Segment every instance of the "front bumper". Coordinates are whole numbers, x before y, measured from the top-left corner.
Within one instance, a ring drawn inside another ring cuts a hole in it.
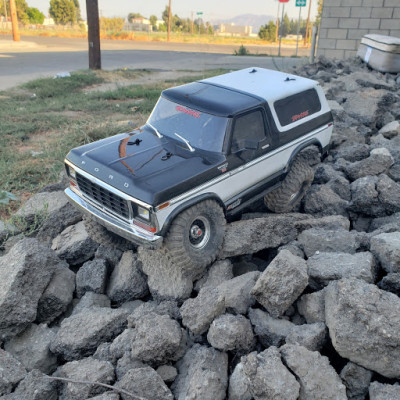
[[[164,238],[161,236],[154,235],[136,226],[124,222],[101,210],[97,207],[89,202],[88,200],[84,199],[69,188],[66,188],[65,193],[70,203],[76,207],[82,212],[109,230],[126,239],[138,245],[151,249],[156,249],[160,247]]]

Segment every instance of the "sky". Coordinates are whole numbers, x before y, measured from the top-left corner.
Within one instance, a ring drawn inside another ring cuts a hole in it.
[[[190,18],[192,12],[203,12],[202,20],[209,21],[220,19],[228,19],[241,14],[272,15],[277,15],[278,7],[278,0],[273,0],[172,0],[172,13],[177,15],[182,18]],[[163,11],[168,4],[168,0],[98,0],[100,15],[106,17],[125,17],[131,12],[137,12],[147,17],[153,14],[160,18]],[[49,5],[49,0],[27,0],[28,6],[37,8],[47,16]],[[299,14],[299,8],[295,6],[295,0],[290,0],[285,5],[285,10],[291,18],[297,19]],[[307,7],[302,7],[301,14],[302,18],[306,18],[310,1],[312,2],[311,13],[312,18],[316,15],[317,5],[317,0],[307,0]],[[80,0],[82,18],[86,20],[86,0]]]

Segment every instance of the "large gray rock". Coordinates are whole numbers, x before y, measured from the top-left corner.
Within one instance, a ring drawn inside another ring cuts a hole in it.
[[[371,250],[377,258],[380,263],[385,270],[390,273],[393,272],[400,272],[400,232],[394,232],[390,233],[383,233],[378,235],[371,238]]]
[[[167,315],[159,315],[155,313],[150,313],[135,320],[135,326],[132,344],[132,356],[144,362],[160,365],[172,361],[176,361],[183,356],[185,349],[185,342],[186,338],[185,333],[178,323]]]
[[[380,175],[376,186],[379,193],[379,200],[383,205],[387,214],[389,215],[400,211],[400,184],[391,179],[386,175],[382,174],[384,175]]]
[[[52,352],[60,356],[67,361],[75,360],[87,356],[92,355],[100,344],[111,340],[124,330],[127,324],[128,311],[120,309],[94,308],[90,308],[82,312],[78,313],[66,319],[64,319],[58,332],[50,348]]]
[[[327,215],[329,216],[318,217],[312,218],[296,221],[295,226],[299,233],[306,230],[313,228],[321,228],[329,230],[334,230],[343,229],[348,231],[350,228],[350,222],[348,218],[344,216],[340,215]]]
[[[124,253],[121,259],[112,272],[107,289],[107,295],[114,303],[119,304],[144,297],[148,292],[147,281],[145,275],[140,271],[141,263],[137,260],[137,256],[131,251],[129,251]]]
[[[226,281],[230,280],[234,277],[232,269],[232,265],[231,261],[227,259],[227,260],[218,261],[212,264],[208,271],[204,275],[203,277],[198,280],[195,284],[194,289],[198,292],[201,288],[209,286],[216,287]]]
[[[274,248],[290,242],[297,237],[297,231],[295,227],[295,222],[309,218],[310,217],[303,214],[266,214],[265,217],[239,221],[231,223],[226,226],[225,236],[223,246],[218,258],[225,258],[243,254],[252,254],[266,248]]]
[[[297,344],[306,348],[311,351],[320,351],[326,342],[327,336],[327,329],[325,324],[321,322],[316,322],[318,323],[299,325],[295,325],[286,338],[286,344]]]
[[[386,384],[382,384],[378,382],[372,382],[369,389],[369,396],[370,400],[398,400],[400,397],[400,385],[397,384],[393,385]]]
[[[354,181],[362,177],[378,175],[382,173],[386,173],[391,166],[395,162],[391,154],[388,149],[384,148],[377,148],[372,150],[369,157],[359,161],[349,164],[346,169],[346,173],[351,180]]]
[[[340,374],[342,381],[346,387],[347,396],[349,400],[364,400],[368,390],[372,376],[372,372],[358,365],[351,362],[348,362],[342,370]]]
[[[318,228],[314,228],[302,232],[298,238],[299,243],[301,244],[307,257],[311,257],[317,252],[339,252],[353,254],[360,248],[363,236],[359,233],[354,231],[349,232],[343,229],[333,230],[327,230]]]
[[[308,274],[310,278],[310,286],[315,289],[319,289],[329,284],[330,281],[334,280],[338,280],[342,278],[352,277],[362,279],[369,283],[374,283],[376,275],[376,265],[374,257],[370,252],[363,252],[354,254],[340,253],[327,253],[322,252],[312,255],[307,261]]]
[[[16,389],[13,393],[8,395],[1,398],[3,400],[58,400],[57,382],[55,380],[49,379],[47,375],[44,374],[37,370],[32,370],[26,377],[24,380],[22,380]]]
[[[180,309],[182,317],[182,324],[196,334],[202,334],[206,332],[214,319],[225,312],[225,303],[223,294],[216,288],[206,287],[201,289],[197,297],[193,299],[189,299],[184,302]]]
[[[64,312],[65,312],[68,306],[72,301],[75,288],[75,273],[65,265],[57,267],[50,281],[39,300],[36,320],[41,323],[50,323]]]
[[[90,308],[111,308],[111,302],[106,295],[98,294],[91,292],[86,292],[82,298],[76,303],[72,311],[72,315],[77,314]]]
[[[236,366],[233,372],[230,377],[229,381],[228,394],[228,400],[252,400],[253,397],[250,391],[250,383],[248,379],[243,370],[243,365],[240,361]]]
[[[23,365],[15,358],[9,353],[1,349],[0,350],[0,396],[7,394],[14,390],[14,389],[21,380],[24,379],[27,373]]]
[[[108,273],[106,260],[102,259],[94,259],[94,260],[85,262],[78,271],[76,275],[76,290],[78,298],[82,297],[86,292],[90,291],[99,294],[104,294],[106,286],[106,281]]]
[[[286,344],[280,350],[286,365],[297,378],[300,384],[300,393],[299,400],[347,400],[346,390],[339,377],[329,362],[328,358],[315,351],[311,351],[299,345],[290,345]]]
[[[393,294],[378,289],[375,285],[368,284],[363,281],[351,278],[331,282],[326,289],[325,303],[326,321],[333,346],[340,355],[357,364],[391,378],[400,378],[400,318],[400,298]]]
[[[286,338],[290,333],[295,326],[292,322],[284,319],[275,319],[265,312],[259,309],[254,309],[250,308],[249,313],[249,317],[251,322],[254,327],[254,331],[257,337],[260,342],[264,347],[275,346],[279,347],[285,342]]]
[[[241,362],[243,366],[243,371],[249,382],[249,389],[255,400],[281,399],[290,400],[294,400],[298,399],[300,386],[295,377],[289,371],[282,362],[280,354],[277,347],[272,346],[258,354],[254,352],[242,358]]]
[[[219,285],[217,288],[225,298],[225,305],[228,311],[232,311],[239,314],[246,314],[249,308],[254,305],[256,300],[250,293],[260,275],[260,271],[252,271],[254,272],[249,272],[226,281]]]
[[[228,383],[228,357],[226,353],[222,353],[212,348],[195,344],[185,355],[183,359],[179,361],[177,365],[179,373],[172,386],[172,389],[176,400],[203,399],[224,400]]]
[[[287,250],[283,250],[278,254],[262,274],[257,281],[251,292],[258,302],[263,305],[270,315],[277,318],[283,315],[284,313],[300,295],[307,286],[308,282],[307,265],[303,258],[295,256]]]
[[[127,391],[135,396],[137,396],[141,399],[164,400],[173,400],[173,396],[170,390],[161,378],[153,368],[147,366],[140,368],[135,368],[130,370],[124,375],[122,379],[115,384],[115,387]],[[123,400],[132,400],[132,396],[122,393],[120,395]]]
[[[325,322],[325,288],[321,290],[313,293],[307,294],[302,295],[297,304],[297,308],[299,312],[306,320],[309,325],[316,322]]]
[[[58,369],[54,375],[54,376],[79,381],[84,381],[97,382],[105,384],[112,384],[115,378],[113,365],[110,362],[97,360],[91,357],[89,357],[78,361],[74,361],[67,363]],[[87,399],[106,391],[107,389],[99,385],[81,384],[69,382],[62,383],[59,400],[76,400]]]
[[[0,341],[6,340],[16,335],[24,330],[36,318],[38,302],[41,296],[49,282],[56,268],[61,262],[54,252],[43,246],[36,239],[23,239],[16,244],[6,255],[0,258]]]
[[[41,325],[31,324],[24,332],[5,343],[5,349],[22,363],[27,370],[37,369],[44,373],[48,374],[54,371],[57,366],[57,358],[54,354],[50,352],[50,344],[56,334],[54,330],[47,327],[47,325]]]
[[[63,231],[53,240],[51,248],[53,249],[60,258],[64,259],[71,265],[81,264],[93,257],[98,245],[90,238],[85,229],[83,221],[82,221],[77,224],[68,227]]]
[[[304,198],[304,209],[307,213],[322,217],[322,216],[337,215],[347,216],[348,215],[347,211],[348,201],[345,200],[332,190],[330,186],[326,185],[313,185],[310,189],[306,194]]]
[[[211,325],[208,332],[207,337],[208,342],[215,348],[221,351],[235,351],[241,353],[247,353],[254,347],[255,343],[254,335],[250,321],[242,315],[223,314],[215,319],[214,320]]]
[[[400,231],[400,212],[393,214],[389,216],[386,216],[373,219],[369,227],[369,232],[373,232],[382,228],[384,228],[387,226],[393,227],[393,231]]]
[[[166,299],[184,300],[190,297],[193,287],[193,281],[201,276],[205,268],[194,268],[188,265],[183,268],[172,261],[164,249],[149,251],[140,247],[138,249],[138,261],[140,261],[143,273],[147,275],[147,282],[150,292],[154,298],[161,300]]]

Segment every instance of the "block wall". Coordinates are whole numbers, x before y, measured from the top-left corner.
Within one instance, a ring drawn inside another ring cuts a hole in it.
[[[335,58],[340,59],[352,57],[356,55],[361,40],[364,35],[370,33],[375,33],[384,35],[388,35],[400,38],[400,0],[324,0],[318,44],[317,55],[324,55],[329,58]]]

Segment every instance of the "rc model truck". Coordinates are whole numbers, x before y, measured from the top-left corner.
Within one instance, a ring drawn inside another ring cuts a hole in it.
[[[260,68],[249,68],[164,90],[146,123],[140,128],[79,147],[70,151],[65,161],[70,186],[65,192],[70,202],[84,213],[85,227],[96,242],[120,245],[131,243],[153,249],[163,246],[176,263],[203,266],[215,260],[223,243],[226,220],[255,201],[263,198],[268,209],[274,212],[288,212],[301,200],[313,179],[313,170],[299,153],[308,147],[317,146],[322,156],[327,152],[333,128],[331,112],[319,83],[299,76]]]

